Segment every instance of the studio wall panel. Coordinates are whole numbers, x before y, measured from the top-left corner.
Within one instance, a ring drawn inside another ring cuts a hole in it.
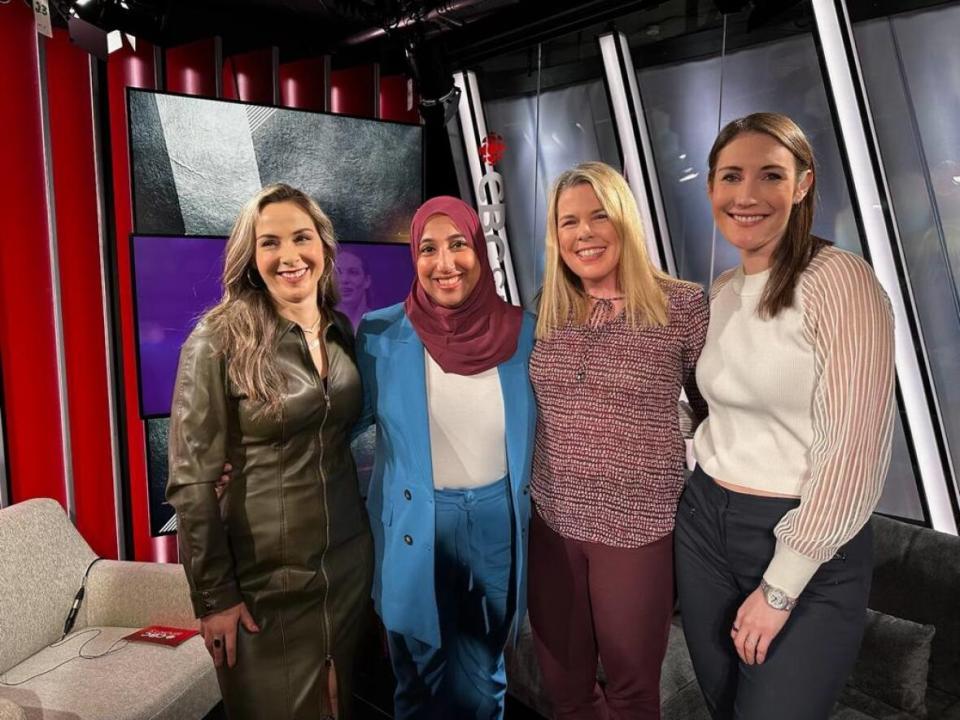
[[[171,92],[214,97],[217,89],[216,77],[217,39],[210,38],[179,46],[169,48],[165,50],[165,79],[166,89]]]
[[[339,238],[348,241],[404,241],[408,235],[409,209],[422,201],[420,126],[381,122],[364,122],[332,115],[161,94],[132,92],[130,97],[133,128],[136,231],[141,234],[227,235],[243,203],[265,184],[283,181],[294,185],[315,196],[332,219]]]
[[[155,71],[152,46],[141,40],[134,51],[126,47],[109,57],[108,74],[112,183],[114,206],[114,263],[117,285],[118,330],[121,337],[121,362],[123,391],[122,406],[123,412],[130,528],[134,559],[144,561],[175,561],[177,557],[175,539],[169,537],[155,538],[150,535],[145,427],[138,414],[139,407],[136,378],[136,358],[131,268],[128,238],[133,229],[129,163],[126,88],[155,88]]]
[[[109,393],[107,333],[101,263],[101,244],[96,177],[90,55],[72,43],[66,31],[56,30],[53,40],[45,40],[51,157],[48,171],[52,173],[63,331],[64,359],[69,415],[70,453],[76,527],[99,556],[114,558],[118,556]]]
[[[11,501],[16,502],[35,497],[51,497],[66,506],[66,490],[60,425],[61,421],[49,246],[50,228],[48,220],[39,47],[32,9],[19,1],[0,6],[0,65],[3,69],[2,96],[7,109],[0,116],[3,169],[0,173],[0,195],[3,199],[3,217],[16,220],[16,232],[8,233],[0,245],[0,363],[3,367],[4,420],[6,427]]]
[[[363,117],[375,117],[378,109],[376,103],[378,96],[379,90],[376,84],[377,71],[375,65],[361,65],[348,68],[333,70],[331,74],[331,104],[330,108],[332,112]]]
[[[224,59],[222,71],[222,97],[226,99],[267,104],[271,104],[279,99],[277,75],[277,52],[273,47],[244,53],[232,55]]]
[[[279,65],[280,103],[284,107],[318,111],[325,111],[329,109],[328,85],[329,81],[329,57],[308,58]]]
[[[419,124],[420,120],[418,108],[419,98],[412,85],[412,80],[405,75],[385,75],[380,78],[379,97],[379,115],[380,119]]]

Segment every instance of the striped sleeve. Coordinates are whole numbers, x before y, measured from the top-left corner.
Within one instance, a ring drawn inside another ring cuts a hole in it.
[[[790,597],[798,597],[821,564],[832,558],[839,548],[857,534],[869,518],[879,500],[890,459],[893,425],[895,372],[893,319],[889,301],[870,267],[856,255],[826,248],[811,264],[800,283],[805,336],[815,350],[817,380],[813,401],[813,439],[810,474],[801,487],[800,505],[785,515],[775,528],[776,551],[763,576],[768,583],[785,591]]]

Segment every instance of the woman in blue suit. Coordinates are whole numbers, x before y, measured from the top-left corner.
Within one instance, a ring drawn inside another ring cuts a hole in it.
[[[503,650],[514,617],[522,618],[525,610],[526,540],[530,508],[528,491],[536,407],[528,377],[528,360],[533,344],[534,318],[498,297],[478,216],[468,205],[453,197],[436,197],[421,206],[411,223],[411,248],[417,276],[406,302],[365,315],[358,330],[357,359],[364,387],[364,411],[356,432],[376,422],[377,434],[374,468],[367,501],[375,542],[374,604],[385,626],[397,687],[395,697],[395,718],[502,718],[506,684]]]

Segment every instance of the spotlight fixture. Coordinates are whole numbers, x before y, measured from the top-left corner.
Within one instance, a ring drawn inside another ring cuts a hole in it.
[[[167,15],[167,9],[171,0],[50,0],[50,4],[66,21],[71,38],[74,43],[96,56],[103,59],[126,44],[136,49],[136,37],[150,37],[162,29]]]

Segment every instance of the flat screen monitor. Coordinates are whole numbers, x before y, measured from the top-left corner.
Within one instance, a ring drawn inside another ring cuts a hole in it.
[[[222,294],[220,281],[226,239],[222,237],[206,237],[135,235],[131,237],[136,316],[140,409],[143,419],[169,416],[180,348],[201,315],[218,302]],[[347,315],[355,326],[363,312],[391,305],[405,299],[415,276],[408,244],[341,242],[336,263],[342,298],[337,308]]]

